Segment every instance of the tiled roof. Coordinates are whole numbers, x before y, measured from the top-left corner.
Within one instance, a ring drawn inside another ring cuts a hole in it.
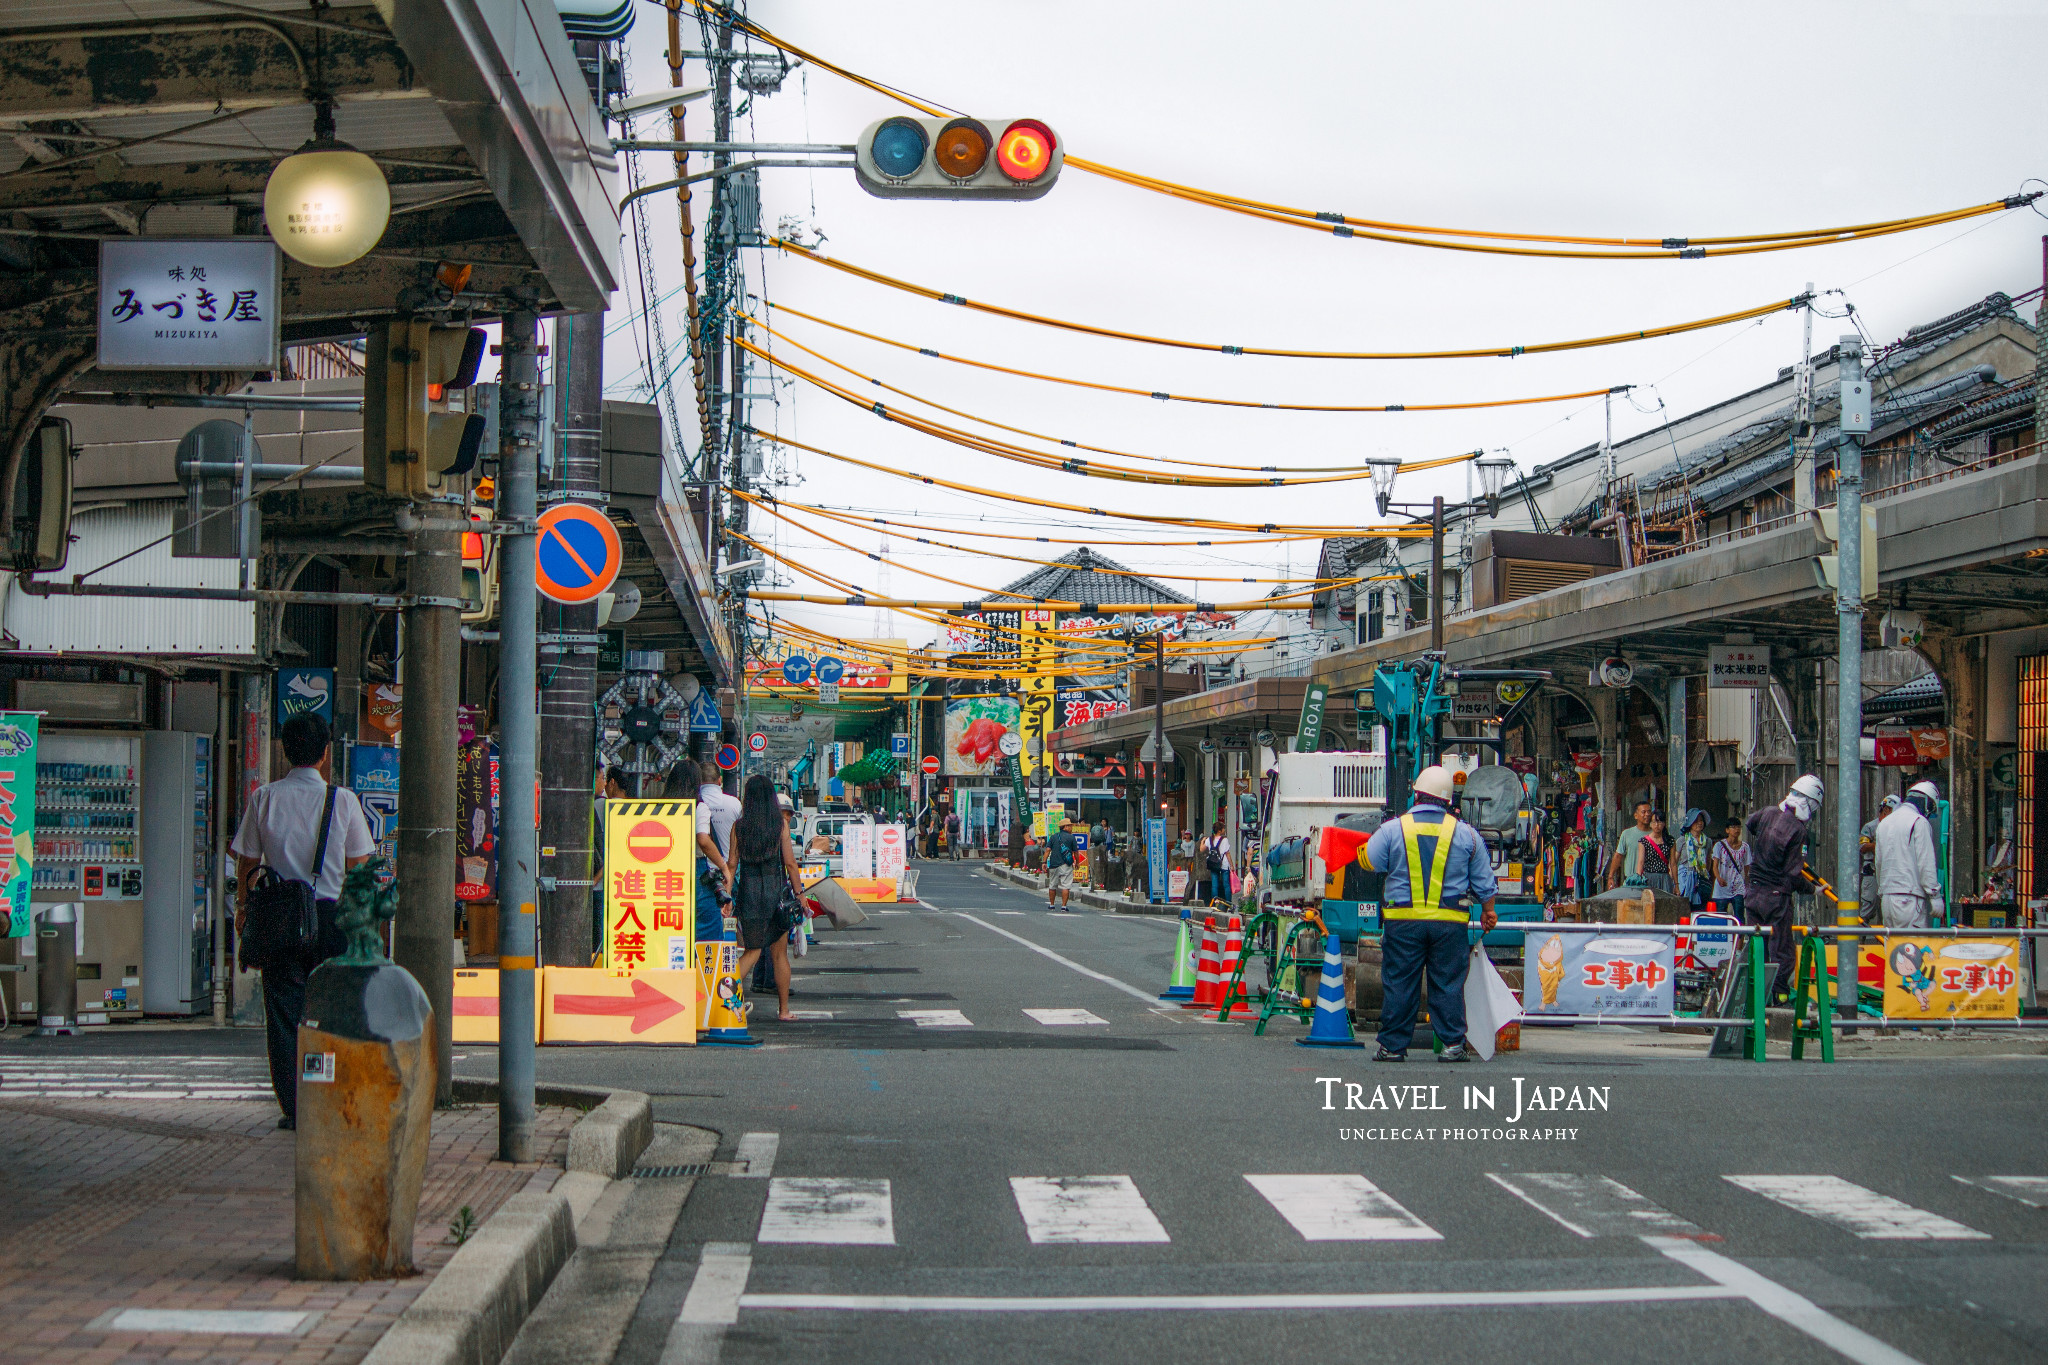
[[[1028,598],[1099,604],[1193,604],[1194,600],[1146,577],[1131,575],[1126,568],[1085,546],[1005,586],[1004,592]]]

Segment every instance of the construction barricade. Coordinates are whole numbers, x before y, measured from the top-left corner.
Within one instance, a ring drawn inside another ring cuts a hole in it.
[[[1823,1063],[1834,1061],[1836,1031],[1907,1028],[1982,1029],[2048,1028],[2048,1015],[2029,1012],[2036,987],[2028,941],[2048,937],[2048,928],[1904,928],[1846,925],[1799,928],[1800,947],[1794,974],[1793,1059],[1803,1061],[1807,1042],[1818,1042]],[[1856,1009],[1838,1012],[1840,946],[1846,939],[1858,942]],[[1866,939],[1880,944],[1881,966],[1875,986],[1863,984],[1869,956],[1862,946]]]

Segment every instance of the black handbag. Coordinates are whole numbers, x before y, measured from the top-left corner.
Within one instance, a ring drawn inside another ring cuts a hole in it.
[[[264,865],[251,872],[250,885],[240,890],[246,910],[238,954],[243,970],[262,970],[315,965],[321,945],[321,929],[314,883],[282,877],[274,868]],[[331,827],[336,789],[329,785],[312,868],[316,883],[319,877]]]

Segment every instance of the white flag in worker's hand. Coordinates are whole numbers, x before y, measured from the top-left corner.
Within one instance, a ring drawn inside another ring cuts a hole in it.
[[[1520,1005],[1486,955],[1481,945],[1472,946],[1464,990],[1464,998],[1467,1026],[1467,1046],[1477,1052],[1482,1060],[1490,1060],[1494,1054],[1497,1034],[1501,1027],[1522,1017]]]

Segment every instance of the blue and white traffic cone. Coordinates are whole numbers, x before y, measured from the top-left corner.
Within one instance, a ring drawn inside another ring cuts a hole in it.
[[[1196,951],[1191,932],[1192,920],[1191,909],[1184,909],[1180,917],[1174,947],[1168,988],[1157,998],[1164,1001],[1190,1001],[1195,993],[1197,969]]]
[[[1354,1036],[1344,998],[1341,944],[1335,933],[1325,934],[1325,953],[1314,1015],[1308,1035],[1296,1041],[1301,1046],[1363,1048]]]

